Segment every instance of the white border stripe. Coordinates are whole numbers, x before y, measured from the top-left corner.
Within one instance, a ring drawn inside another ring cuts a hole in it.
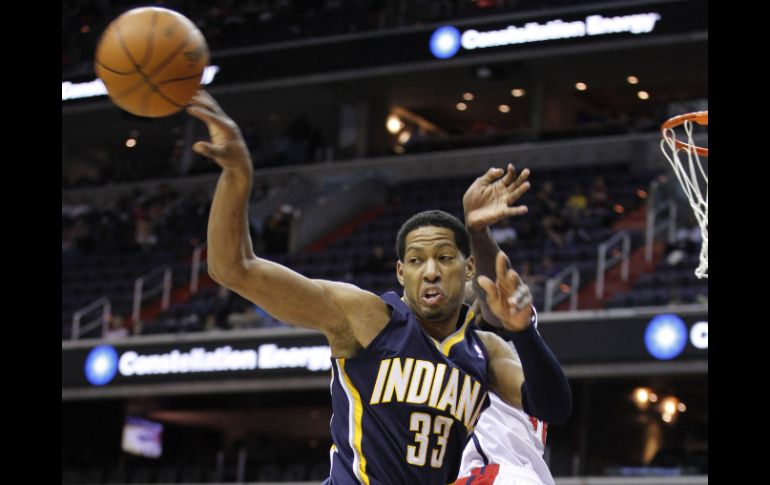
[[[361,484],[363,481],[360,475],[360,457],[356,451],[354,438],[355,432],[355,417],[354,400],[350,391],[346,385],[342,369],[340,368],[339,361],[335,359],[335,363],[339,377],[339,383],[346,395],[348,402],[349,420],[348,424],[349,428],[348,438],[349,440],[349,444],[354,456],[353,470],[356,477]]]
[[[334,442],[330,448],[329,457],[330,455],[330,462],[329,477],[332,477],[334,458],[334,453],[338,452],[336,446]],[[331,377],[329,385],[329,390],[333,402],[333,394],[334,396],[333,387],[335,379],[335,373],[333,367],[331,370]],[[333,429],[333,424],[335,416],[333,412],[330,419],[330,429]]]

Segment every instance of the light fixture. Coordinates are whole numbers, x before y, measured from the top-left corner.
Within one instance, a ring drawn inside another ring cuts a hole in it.
[[[633,394],[635,401],[640,404],[646,403],[649,400],[650,394],[649,390],[645,388],[636,388]]]
[[[392,134],[396,134],[401,130],[404,125],[398,117],[394,115],[390,115],[387,120],[386,125],[388,131]]]
[[[677,408],[678,400],[674,397],[670,397],[663,400],[662,405],[663,413],[672,415],[677,412]]]

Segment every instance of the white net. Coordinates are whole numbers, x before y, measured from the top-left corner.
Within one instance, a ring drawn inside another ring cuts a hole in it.
[[[673,128],[664,128],[663,133],[663,139],[661,143],[661,148],[671,166],[685,193],[700,227],[702,238],[702,243],[699,265],[695,271],[695,275],[699,278],[708,278],[708,177],[693,140],[693,121],[687,120],[682,125],[686,136],[685,147],[677,146],[676,134]],[[681,152],[686,153],[686,157]],[[705,190],[705,199],[703,195]]]

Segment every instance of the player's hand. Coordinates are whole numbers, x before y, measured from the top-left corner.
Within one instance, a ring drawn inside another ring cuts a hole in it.
[[[528,210],[527,206],[512,206],[530,187],[528,179],[530,173],[528,169],[524,169],[517,177],[513,164],[508,164],[507,170],[496,168],[491,168],[483,175],[475,180],[465,193],[463,199],[463,204],[467,228],[473,232],[479,231],[507,217],[516,216],[526,214]]]
[[[532,298],[529,288],[511,267],[509,259],[503,252],[499,251],[496,258],[496,281],[494,282],[486,276],[479,276],[478,283],[485,292],[487,305],[492,312],[508,331],[523,331],[531,324],[532,310]]]
[[[187,109],[188,113],[206,123],[212,142],[198,141],[192,147],[194,151],[204,156],[214,159],[222,168],[241,169],[251,170],[251,161],[249,153],[239,128],[236,124],[221,108],[214,98],[204,90],[199,90],[193,97]]]

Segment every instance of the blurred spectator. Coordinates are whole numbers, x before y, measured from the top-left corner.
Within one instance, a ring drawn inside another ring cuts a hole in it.
[[[541,274],[534,274],[532,265],[530,261],[524,261],[518,269],[519,274],[523,282],[529,286],[532,297],[535,302],[539,301],[543,293],[543,286],[546,278]]]
[[[702,235],[700,227],[691,214],[690,215],[690,225],[677,229],[675,233],[675,238],[674,245],[679,248],[690,254],[699,253],[702,240]]]
[[[546,247],[556,247],[560,248],[564,246],[567,241],[566,236],[567,236],[568,228],[567,222],[561,214],[555,214],[543,218],[542,221],[543,228],[547,237],[546,240]]]
[[[284,204],[275,211],[264,225],[264,230],[263,230],[265,246],[265,252],[269,254],[287,253],[291,225],[293,218],[293,209],[289,204]]]
[[[124,318],[119,315],[110,315],[108,318],[107,328],[104,333],[104,339],[109,340],[119,340],[128,337],[129,333],[127,327],[126,329]]]
[[[72,156],[74,157],[67,157],[63,166],[62,175],[62,186],[66,188],[78,187],[92,185],[97,185],[103,182],[100,172],[95,166],[84,159]]]
[[[600,217],[604,227],[609,227],[612,223],[612,216],[610,196],[605,182],[602,177],[597,177],[594,181],[590,191],[588,205],[588,213],[592,215]]]
[[[540,239],[540,233],[537,226],[532,221],[531,217],[525,217],[516,222],[517,241],[526,245],[537,243]]]
[[[666,263],[670,266],[676,266],[685,261],[688,255],[692,255],[699,254],[702,241],[702,236],[700,227],[695,220],[691,212],[689,219],[690,224],[686,227],[679,228],[675,233],[674,241],[666,245]]]
[[[677,305],[686,303],[683,298],[680,290],[677,285],[672,285],[670,289],[669,295],[669,299],[667,303],[669,305]]]
[[[370,253],[365,260],[356,265],[355,272],[357,274],[376,274],[391,273],[395,272],[395,263],[393,258],[386,257],[384,247],[380,244],[374,244]]]
[[[227,319],[228,327],[236,330],[241,329],[259,328],[264,326],[265,320],[264,316],[265,312],[255,305],[249,304],[241,311],[231,313]]]
[[[141,207],[137,208],[134,212],[135,236],[135,241],[142,249],[146,249],[157,244],[158,240],[157,236],[154,234],[149,212],[149,204],[145,204]]]
[[[518,236],[517,232],[512,225],[510,219],[503,219],[491,229],[491,234],[496,243],[501,247],[505,246],[510,248],[514,243]]]
[[[545,279],[551,278],[558,273],[558,269],[554,264],[552,259],[548,256],[544,255],[541,261],[540,268],[538,272],[541,277]]]
[[[62,220],[62,241],[61,243],[62,257],[67,257],[77,255],[77,245],[75,240],[73,228],[74,222],[71,218],[63,217]]]
[[[255,305],[254,308],[255,312],[261,320],[262,327],[290,327],[289,325],[282,322],[274,318],[261,308]]]
[[[224,287],[219,287],[211,311],[206,319],[206,324],[207,328],[212,329],[216,328],[221,329],[229,329],[228,317],[234,311],[234,294]]]
[[[537,217],[545,217],[554,215],[559,212],[559,206],[553,196],[554,188],[551,182],[546,181],[536,195],[535,201],[532,204],[533,210]]]
[[[255,121],[250,121],[245,123],[243,129],[242,134],[245,141],[250,152],[255,152],[259,147],[259,138],[257,129]]]
[[[588,204],[588,198],[583,191],[580,185],[575,185],[571,194],[566,201],[564,207],[564,213],[570,220],[575,221],[586,212]]]
[[[598,209],[602,210],[606,209],[609,210],[610,203],[609,196],[605,181],[602,177],[596,177],[591,188],[588,205],[595,210]]]
[[[94,240],[93,239],[90,225],[86,221],[85,217],[78,217],[73,222],[70,228],[70,233],[69,235],[74,242],[75,247],[81,252],[90,252],[93,247]]]
[[[302,114],[288,125],[285,131],[285,135],[288,141],[284,155],[286,163],[291,164],[307,164],[317,161],[316,153],[322,144],[322,137],[319,129],[313,126],[305,114]]]

